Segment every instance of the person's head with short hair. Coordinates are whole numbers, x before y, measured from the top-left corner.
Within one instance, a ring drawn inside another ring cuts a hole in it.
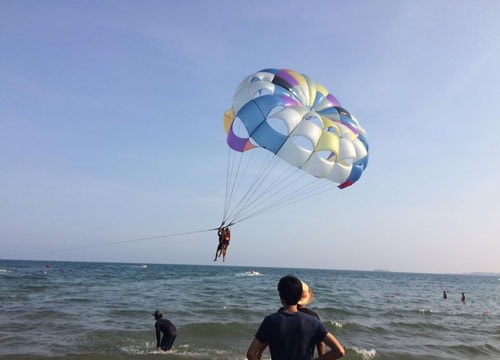
[[[157,320],[161,318],[162,318],[162,311],[158,309],[158,310],[155,311],[152,315],[154,316],[155,320]]]
[[[281,278],[278,284],[278,289],[280,297],[282,301],[284,306],[296,305],[301,298],[302,292],[302,284],[300,280],[296,277],[292,275],[288,275]]]

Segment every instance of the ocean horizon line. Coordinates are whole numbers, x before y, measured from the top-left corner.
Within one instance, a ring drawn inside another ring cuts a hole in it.
[[[381,269],[371,269],[367,270],[355,269],[327,268],[322,268],[294,266],[282,266],[252,265],[207,264],[185,263],[172,263],[150,262],[146,261],[142,262],[130,261],[110,261],[88,260],[71,260],[49,259],[27,259],[15,258],[13,259],[1,258],[0,261],[26,261],[35,262],[58,263],[84,263],[107,264],[141,265],[165,265],[186,266],[227,267],[257,269],[261,268],[278,269],[309,270],[327,271],[364,272],[374,272],[398,274],[412,274],[435,275],[447,275],[470,276],[482,276],[491,277],[500,276],[500,272],[487,272],[483,271],[463,272],[433,272],[411,271],[405,271]]]

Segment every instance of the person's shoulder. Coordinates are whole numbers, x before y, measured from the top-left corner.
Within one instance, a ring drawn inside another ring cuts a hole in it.
[[[323,337],[328,333],[328,330],[321,320],[317,317],[307,314],[303,312],[299,311],[298,314],[300,323],[305,327],[309,329],[315,329],[315,331],[319,332],[320,336]]]
[[[290,316],[294,316],[294,314],[289,313],[283,310],[285,309],[281,308],[276,312],[270,314],[265,317],[265,319],[272,320],[281,319],[281,318]]]
[[[303,311],[302,309],[298,311],[299,316],[301,317],[317,319],[316,316],[315,316],[308,311]]]
[[[281,316],[284,312],[285,311],[281,309],[280,308],[277,312],[269,314],[266,316],[264,317],[267,318],[276,318]]]
[[[300,312],[308,315],[313,316],[317,318],[319,318],[318,314],[312,310],[308,308],[304,307],[302,307],[298,309]]]
[[[322,322],[319,317],[320,316],[316,316],[300,311],[298,313],[300,318],[302,322],[311,324],[317,324],[314,326],[324,326]]]

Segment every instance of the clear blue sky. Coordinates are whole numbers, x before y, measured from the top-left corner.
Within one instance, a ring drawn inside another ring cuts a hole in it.
[[[219,225],[223,209],[227,152],[222,124],[223,112],[230,107],[235,88],[244,77],[263,68],[291,68],[325,85],[359,120],[367,132],[370,145],[370,164],[360,181],[350,188],[331,192],[236,225],[226,264],[235,265],[427,272],[500,272],[500,174],[499,167],[500,135],[500,2],[495,0],[469,1],[397,1],[262,1],[14,1],[0,1],[0,258],[29,259],[211,264],[218,238],[214,231],[111,245],[105,243],[209,229]]]

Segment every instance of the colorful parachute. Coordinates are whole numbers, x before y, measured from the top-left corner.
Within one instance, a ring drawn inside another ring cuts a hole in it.
[[[331,182],[337,183],[339,188],[343,189],[353,184],[360,178],[368,163],[368,145],[366,133],[354,116],[340,105],[339,101],[323,86],[304,75],[288,69],[265,69],[249,76],[241,82],[235,93],[232,106],[224,115],[224,123],[229,149],[228,176],[226,190],[226,202],[223,219],[225,223],[234,223],[258,214],[299,200],[317,192],[318,188],[327,188]],[[245,158],[253,158],[257,149],[263,149],[271,158],[256,161],[258,166],[252,168],[244,163]],[[304,174],[308,175],[304,183],[291,179],[290,168],[298,170],[298,177],[302,178]],[[275,171],[277,157],[285,165],[284,170]],[[237,195],[237,189],[243,182],[249,182],[249,186],[243,185],[242,195]],[[319,179],[320,185],[314,184]],[[238,160],[233,159],[239,154]]]

